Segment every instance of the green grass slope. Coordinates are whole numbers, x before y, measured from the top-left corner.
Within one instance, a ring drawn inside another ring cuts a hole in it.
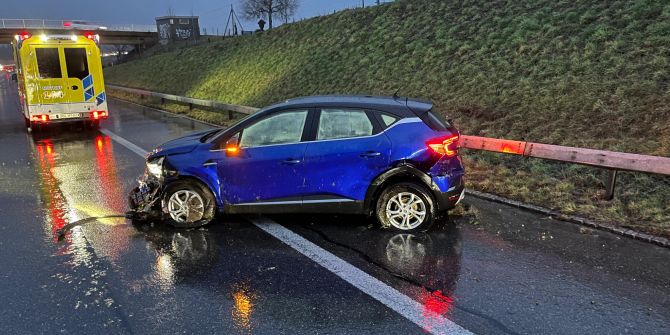
[[[463,133],[469,134],[666,156],[670,156],[670,4],[666,1],[568,1],[546,0],[494,1],[489,0],[469,1],[399,0],[393,3],[366,9],[350,10],[281,27],[267,33],[236,38],[157,55],[106,69],[106,80],[110,83],[258,107],[300,95],[343,93],[391,95],[397,89],[401,95],[426,98],[435,102],[436,110],[453,117]],[[469,153],[470,186],[526,201],[658,233],[670,231],[670,181],[666,178],[634,174],[622,174],[616,201],[601,201],[604,172],[597,169],[482,153]]]

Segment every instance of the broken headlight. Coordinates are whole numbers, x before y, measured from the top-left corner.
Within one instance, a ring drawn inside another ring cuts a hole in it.
[[[151,160],[147,162],[146,166],[148,174],[160,180],[163,176],[163,164],[165,157],[160,157]]]

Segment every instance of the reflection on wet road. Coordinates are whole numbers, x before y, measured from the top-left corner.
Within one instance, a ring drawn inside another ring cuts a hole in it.
[[[294,215],[269,217],[277,223],[420,304],[425,325],[423,329],[281,241],[263,232],[244,217],[220,217],[216,223],[201,229],[179,230],[158,224],[134,224],[123,219],[103,219],[77,227],[60,242],[54,238],[54,231],[69,223],[87,217],[123,213],[126,209],[126,195],[143,169],[143,159],[102,132],[65,125],[40,134],[26,133],[10,82],[0,89],[0,254],[0,324],[9,333],[222,333],[226,334],[413,333],[437,332],[446,318],[474,333],[621,333],[668,334],[670,322],[670,250],[600,232],[580,230],[577,226],[475,199],[467,200],[477,214],[476,225],[468,217],[443,220],[426,234],[401,234],[378,230],[369,219],[353,216]],[[117,101],[110,101],[111,117],[102,127],[146,150],[168,140],[209,126]]]

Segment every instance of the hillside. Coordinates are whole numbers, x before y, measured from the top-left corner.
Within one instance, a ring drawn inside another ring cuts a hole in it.
[[[301,95],[340,93],[392,94],[397,88],[402,95],[427,98],[435,102],[437,110],[454,118],[462,133],[657,155],[670,156],[670,4],[666,1],[566,1],[544,0],[495,1],[485,0],[467,2],[423,0],[399,1],[363,10],[350,10],[281,27],[267,33],[236,38],[162,54],[107,69],[107,82],[171,93],[253,106],[259,106]],[[617,201],[607,202],[598,200],[603,184],[604,172],[596,169],[479,153],[467,155],[472,187],[559,209],[654,232],[670,230],[670,182],[668,178],[650,177],[640,174],[624,174],[620,180]]]

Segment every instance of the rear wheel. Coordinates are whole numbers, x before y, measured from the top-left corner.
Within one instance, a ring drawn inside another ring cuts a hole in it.
[[[36,122],[30,122],[30,126],[29,129],[33,132],[40,132],[44,130],[46,126],[46,125]]]
[[[190,228],[202,226],[207,224],[214,218],[216,206],[213,194],[204,186],[194,181],[186,180],[181,180],[172,183],[167,187],[164,193],[162,209],[168,223],[176,227]]]
[[[418,184],[412,183],[399,183],[388,187],[384,190],[378,199],[376,209],[376,216],[382,227],[398,231],[411,232],[428,230],[432,225],[436,216],[436,211],[434,202],[428,190],[424,187]]]
[[[92,120],[90,121],[85,121],[86,126],[92,129],[98,129],[100,125],[100,120]]]

